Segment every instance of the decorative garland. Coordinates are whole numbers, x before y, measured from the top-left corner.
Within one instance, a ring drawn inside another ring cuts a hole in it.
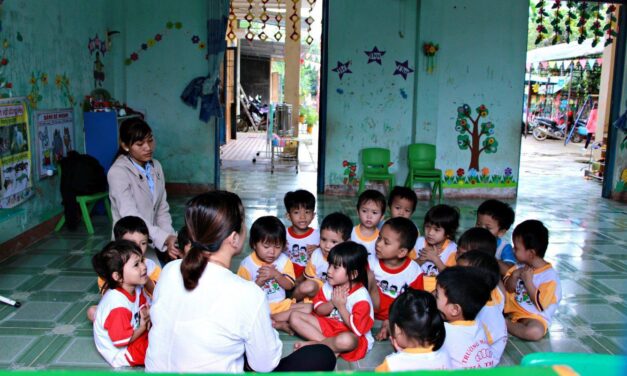
[[[281,0],[277,0],[277,13],[275,16],[275,21],[277,22],[277,26],[278,30],[277,31],[274,35],[274,37],[276,41],[280,41],[280,40],[283,35],[281,32],[281,22],[283,18],[284,17],[280,14],[281,4]]]
[[[298,12],[298,8],[297,4],[298,4],[300,0],[291,0],[292,4],[292,13],[289,18],[292,22],[292,27],[293,31],[289,38],[295,41],[299,40],[300,36],[299,32],[298,31],[297,24],[300,18],[299,19]]]
[[[609,45],[613,42],[613,38],[617,36],[618,34],[614,27],[617,23],[617,18],[615,14],[616,8],[615,4],[610,4],[606,10],[606,24],[603,29],[606,35],[605,46]]]
[[[599,3],[596,8],[593,12],[595,19],[591,27],[591,29],[593,36],[592,47],[595,47],[599,42],[604,33],[601,29],[601,23],[604,19],[602,15],[602,5],[603,4]]]
[[[234,11],[233,4],[231,0],[230,5],[228,20],[228,31],[226,35],[228,40],[233,43],[237,37],[237,36],[234,31],[234,24],[237,19],[237,17]]]
[[[4,39],[2,46],[2,54],[0,60],[0,89],[13,89],[13,83],[7,80],[5,76],[4,72],[6,68],[9,63],[7,56],[7,52],[10,46],[9,40]],[[8,98],[10,95],[6,93],[2,93],[1,98]]]
[[[574,1],[569,0],[566,5],[567,9],[567,11],[565,21],[565,39],[567,43],[570,43],[570,38],[572,34],[572,21],[576,16],[574,10],[574,5],[575,7]]]
[[[309,12],[309,16],[305,19],[306,24],[307,23],[308,27],[307,31],[308,35],[306,39],[306,44],[311,45],[313,43],[314,39],[311,35],[312,28],[312,24],[316,21],[315,20],[311,15],[313,12],[314,7],[316,2],[316,0],[307,0],[310,6]]]
[[[561,0],[555,0],[552,9],[554,9],[553,17],[550,22],[551,26],[552,26],[554,35],[550,44],[555,45],[561,38],[562,29],[560,25],[564,16],[561,11],[560,6],[561,8]]]
[[[547,28],[543,25],[544,17],[548,17],[548,14],[544,8],[546,4],[545,0],[541,0],[535,5],[538,9],[538,15],[536,19],[537,26],[536,29],[538,35],[535,41],[535,44],[538,44],[545,39],[546,35],[548,32]]]
[[[586,1],[578,3],[579,16],[579,20],[577,24],[579,34],[578,43],[581,44],[587,39],[588,32],[585,26],[590,16],[587,12],[588,5]]]
[[[268,40],[268,36],[265,32],[266,24],[270,18],[267,13],[267,4],[269,0],[261,0],[262,4],[262,12],[259,17],[262,23],[262,29],[260,33],[258,34],[258,38],[262,41]]]
[[[423,44],[423,52],[426,57],[426,63],[425,65],[426,71],[429,75],[435,71],[435,56],[439,49],[439,44],[432,42],[427,42]]]
[[[145,42],[141,44],[139,48],[132,52],[125,60],[125,65],[131,65],[139,59],[141,53],[155,46],[159,42],[173,30],[180,30],[183,28],[183,24],[179,21],[175,22],[169,21],[166,24],[164,29],[154,35],[154,37],[149,39]],[[190,38],[191,43],[196,45],[200,50],[204,50],[206,48],[206,44],[197,34],[193,34],[187,30],[183,32]],[[205,58],[209,58],[206,55]]]
[[[254,15],[252,11],[253,9],[253,4],[254,0],[247,0],[249,4],[248,11],[244,18],[248,23],[247,33],[246,33],[245,37],[248,41],[252,41],[253,40],[255,35],[252,31],[252,23],[254,19]]]

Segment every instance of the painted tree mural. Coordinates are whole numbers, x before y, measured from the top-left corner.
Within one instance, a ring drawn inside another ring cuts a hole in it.
[[[494,132],[494,124],[491,122],[483,122],[479,124],[480,119],[488,116],[488,108],[483,104],[476,108],[476,116],[473,120],[471,108],[467,103],[457,108],[458,112],[455,129],[459,134],[457,138],[458,146],[461,150],[470,149],[471,155],[470,163],[468,169],[479,170],[479,158],[481,153],[484,152],[491,154],[496,152],[498,148],[498,143],[495,137],[492,136]],[[482,135],[486,137],[481,141]]]

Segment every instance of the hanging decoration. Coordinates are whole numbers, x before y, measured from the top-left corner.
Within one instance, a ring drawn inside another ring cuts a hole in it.
[[[283,17],[280,12],[281,8],[281,0],[277,0],[277,12],[275,16],[275,20],[277,23],[277,31],[274,35],[274,37],[276,41],[280,41],[283,35],[281,31],[281,22],[283,18]]]
[[[258,38],[262,41],[268,40],[268,36],[265,32],[266,24],[270,18],[267,13],[267,4],[269,0],[261,0],[262,4],[262,12],[259,17],[262,23],[262,28],[260,33],[258,34]]]
[[[228,20],[228,25],[226,37],[230,42],[234,42],[237,37],[237,36],[234,31],[234,25],[237,20],[237,17],[234,11],[233,4],[231,0],[230,4]]]
[[[560,41],[562,31],[561,27],[561,23],[564,16],[561,10],[561,0],[555,0],[552,7],[554,11],[553,16],[550,22],[553,30],[553,37],[550,44],[555,45]]]
[[[337,72],[340,80],[343,78],[343,75],[353,73],[350,69],[349,67],[352,62],[350,60],[345,63],[341,63],[340,61],[337,61],[337,65],[336,68],[333,68],[332,71]]]
[[[42,86],[46,86],[48,82],[48,75],[45,73],[38,73],[32,72],[31,77],[29,81],[31,86],[27,99],[31,109],[36,109],[38,104],[43,98],[40,92],[40,87],[39,82]]]
[[[535,41],[535,44],[542,42],[545,38],[548,32],[547,28],[543,25],[544,17],[549,16],[545,9],[546,1],[539,0],[536,5],[538,14],[536,20],[537,25],[536,30],[538,35]]]
[[[149,49],[155,46],[174,30],[183,30],[184,34],[188,37],[191,43],[197,46],[198,49],[204,51],[206,47],[206,43],[195,33],[191,31],[183,29],[183,24],[179,21],[176,22],[168,21],[165,25],[164,29],[157,33],[151,38],[142,43],[139,48],[131,52],[129,56],[125,60],[125,65],[130,65],[139,60],[140,54]],[[205,54],[205,59],[209,58]]]
[[[572,32],[572,28],[571,23],[572,25],[573,20],[576,16],[574,10],[574,5],[575,7],[574,1],[569,0],[566,4],[567,10],[565,20],[565,28],[564,26],[565,34],[565,39],[567,43],[570,43]]]
[[[9,90],[13,88],[13,83],[8,80],[5,74],[5,70],[9,63],[9,59],[7,58],[7,54],[10,44],[8,40],[4,39],[2,46],[2,53],[0,59],[0,89],[8,89],[9,93],[3,92],[0,97],[3,98],[7,98],[11,96],[11,91]]]
[[[587,11],[588,5],[586,1],[585,1],[578,3],[579,19],[577,25],[579,34],[578,41],[579,45],[588,38],[588,32],[585,26],[589,18],[589,15]]]
[[[252,31],[252,23],[254,19],[254,15],[252,11],[253,9],[253,4],[254,0],[247,0],[249,4],[248,11],[244,18],[248,23],[247,32],[244,37],[249,41],[253,40],[255,35]]]
[[[297,24],[300,18],[299,19],[298,10],[298,4],[300,0],[291,0],[292,4],[292,13],[289,18],[292,22],[292,29],[293,31],[289,38],[295,41],[299,40],[300,36],[298,29]]]
[[[367,64],[369,64],[373,62],[375,62],[380,65],[382,65],[382,56],[385,55],[386,51],[382,51],[378,50],[377,46],[373,46],[375,47],[370,51],[364,51],[364,53],[368,56],[368,60]]]
[[[603,12],[601,3],[599,3],[593,12],[595,19],[591,27],[591,31],[593,36],[592,47],[595,47],[599,43],[600,39],[604,34],[601,28],[601,24],[604,19],[602,13]]]
[[[427,42],[423,44],[423,52],[426,57],[426,62],[425,67],[427,74],[432,74],[435,70],[435,59],[436,55],[439,50],[439,44],[432,42]]]
[[[408,60],[407,60],[403,62],[396,61],[396,68],[393,74],[394,75],[400,75],[402,76],[404,80],[406,80],[408,75],[414,71],[413,69],[409,68],[408,64]]]
[[[99,52],[104,56],[107,51],[107,43],[99,38],[98,34],[96,34],[94,38],[89,38],[88,45],[88,49],[91,56],[95,53]]]
[[[616,8],[615,4],[610,4],[606,10],[606,23],[603,29],[606,35],[605,46],[609,45],[613,42],[613,38],[617,36],[618,34],[617,30],[615,30],[614,26],[617,25],[617,18],[615,14]]]
[[[309,45],[311,45],[314,40],[314,39],[311,34],[312,28],[312,24],[313,24],[315,20],[312,16],[316,0],[307,0],[310,6],[309,10],[309,14],[305,21],[306,22],[308,26],[307,33],[308,35],[305,41]]]

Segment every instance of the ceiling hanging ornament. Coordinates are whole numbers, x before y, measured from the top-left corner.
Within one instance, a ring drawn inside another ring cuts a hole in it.
[[[254,19],[254,15],[252,11],[253,9],[253,4],[254,0],[247,0],[249,4],[248,11],[244,18],[248,23],[247,32],[244,37],[249,41],[253,40],[255,35],[252,31],[252,22]]]
[[[267,40],[269,36],[265,33],[266,25],[267,23],[270,18],[267,12],[267,4],[269,0],[261,0],[262,4],[262,12],[260,15],[259,19],[261,20],[262,24],[262,29],[260,33],[258,34],[258,38],[263,41]]]
[[[277,12],[274,18],[277,23],[277,31],[274,35],[275,40],[279,42],[283,35],[281,31],[281,22],[283,18],[280,11],[281,9],[281,0],[277,0]]]
[[[595,47],[600,41],[604,33],[601,29],[601,24],[604,19],[602,12],[602,4],[598,3],[594,9],[592,13],[594,17],[594,20],[591,27],[591,31],[593,36],[592,47]]]
[[[543,25],[544,17],[549,16],[545,9],[546,1],[542,0],[539,0],[536,5],[537,9],[536,25],[536,30],[538,34],[535,43],[537,45],[545,39],[548,32],[547,28]]]
[[[586,24],[590,16],[588,12],[587,13],[588,7],[588,3],[585,1],[581,1],[583,2],[578,3],[579,19],[577,23],[578,31],[579,32],[578,43],[581,44],[587,39],[588,33],[586,28]]]
[[[305,20],[306,24],[307,23],[308,27],[307,31],[308,35],[306,39],[306,44],[311,45],[314,40],[314,39],[311,34],[312,28],[312,24],[313,24],[315,20],[312,16],[316,0],[307,0],[310,6],[309,11],[309,15]]]
[[[234,25],[237,20],[237,17],[234,11],[233,4],[233,0],[230,1],[230,6],[228,20],[228,31],[226,35],[226,36],[230,42],[234,42],[237,37],[237,36],[234,31]]]
[[[617,18],[615,14],[616,8],[615,4],[609,4],[606,10],[606,23],[603,29],[605,33],[605,46],[606,46],[612,43],[614,38],[618,35],[618,33],[615,28],[617,24]]]
[[[565,39],[567,43],[570,43],[571,38],[572,34],[572,23],[576,16],[575,11],[575,2],[570,0],[566,2],[566,5],[567,9],[566,13],[564,25],[565,25],[564,29],[565,33]]]
[[[550,44],[555,45],[560,41],[561,37],[562,30],[561,26],[562,20],[564,16],[561,10],[561,0],[554,0],[552,8],[554,10],[552,19],[551,19],[550,23],[552,27],[553,31],[553,37]]]
[[[298,31],[297,24],[300,18],[298,15],[298,4],[300,0],[291,0],[292,4],[292,13],[289,18],[292,22],[292,27],[293,31],[289,38],[293,40],[293,41],[297,41],[300,37],[300,33]]]

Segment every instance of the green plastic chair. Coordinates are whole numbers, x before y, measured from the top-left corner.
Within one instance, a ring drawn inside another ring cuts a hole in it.
[[[620,375],[624,375],[627,365],[627,356],[587,353],[533,353],[524,356],[521,361],[521,366],[539,366],[562,365],[568,366],[581,375],[601,375],[605,376]]]
[[[77,195],[76,200],[79,205],[81,212],[88,234],[94,234],[94,230],[90,215],[90,214],[94,207],[99,201],[103,201],[104,203],[108,218],[112,223],[112,216],[108,192],[100,192],[95,194],[78,196]],[[55,233],[61,230],[65,223],[65,215],[63,215],[55,227]],[[61,171],[60,166],[58,169],[60,177]]]
[[[359,185],[359,193],[363,192],[367,181],[389,181],[389,189],[395,186],[395,176],[389,172],[390,158],[390,150],[383,148],[366,148],[361,150],[361,160],[362,176]]]
[[[426,183],[430,185],[433,183],[431,190],[431,197],[433,198],[437,189],[439,201],[442,197],[442,171],[435,168],[436,150],[436,146],[431,144],[418,143],[409,145],[408,150],[408,163],[409,171],[405,182],[405,186],[412,189],[415,183]]]

